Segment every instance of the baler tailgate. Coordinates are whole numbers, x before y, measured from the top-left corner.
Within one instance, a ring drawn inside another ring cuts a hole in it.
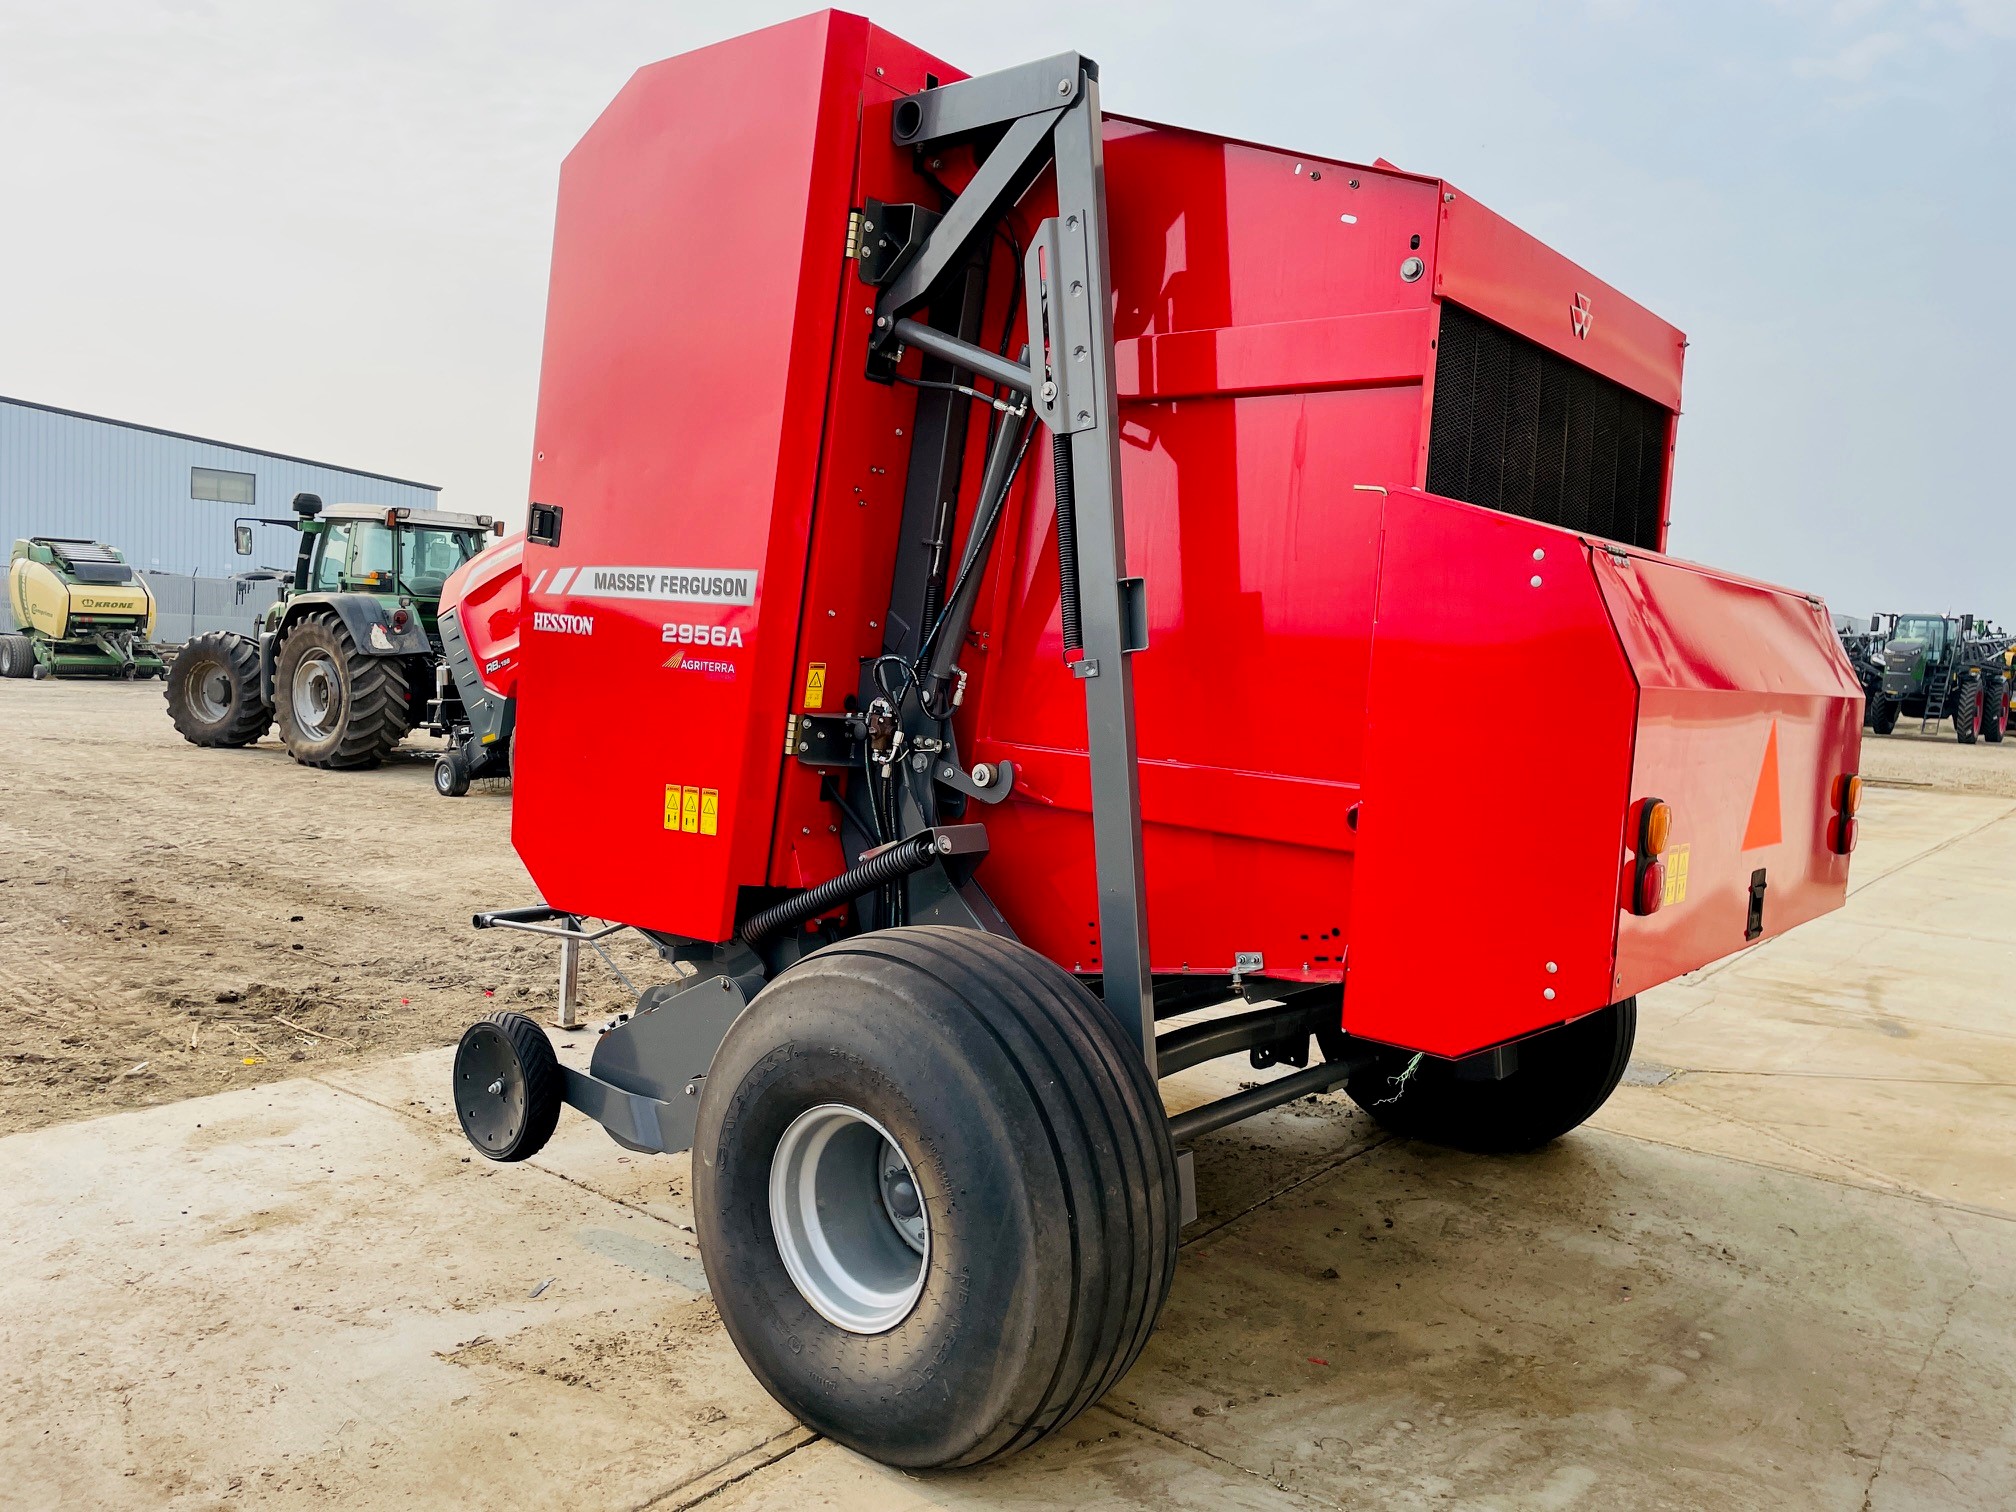
[[[1636,993],[1841,905],[1849,862],[1829,844],[1841,776],[1857,771],[1863,698],[1823,605],[1800,595],[1670,559],[1598,547],[1591,555],[1596,580],[1640,690],[1632,782],[1633,797],[1664,799],[1674,813],[1662,906],[1649,917],[1620,913],[1616,995]]]

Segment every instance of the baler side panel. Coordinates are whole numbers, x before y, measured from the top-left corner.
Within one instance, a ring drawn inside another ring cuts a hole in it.
[[[1363,803],[1344,1010],[1346,1029],[1361,1036],[1442,1055],[1466,1053],[1602,1007],[1614,999],[1610,982],[1637,690],[1614,634],[1582,540],[1552,527],[1411,491],[1386,498],[1366,720]]]
[[[439,613],[460,615],[465,640],[479,679],[489,691],[505,698],[515,694],[519,668],[524,590],[523,559],[526,539],[521,532],[499,541],[453,571],[443,585]]]
[[[1456,303],[1640,394],[1677,413],[1680,408],[1685,335],[1620,291],[1465,194],[1445,184],[1441,235],[1434,267],[1435,296]]]
[[[828,11],[641,69],[570,156],[562,173],[531,496],[565,510],[560,546],[528,549],[528,610],[534,617],[521,691],[513,838],[545,899],[558,907],[714,940],[730,934],[738,888],[765,881],[834,334],[869,27],[858,18]],[[666,625],[704,628],[705,647],[666,639]]]
[[[1829,847],[1837,777],[1858,770],[1863,697],[1824,606],[1802,596],[1667,559],[1597,551],[1594,567],[1623,648],[1642,687],[1632,795],[1665,799],[1674,811],[1663,906],[1653,915],[1620,918],[1615,995],[1633,994],[1745,947],[1752,874],[1766,872],[1761,940],[1838,907],[1844,901],[1850,860]]]

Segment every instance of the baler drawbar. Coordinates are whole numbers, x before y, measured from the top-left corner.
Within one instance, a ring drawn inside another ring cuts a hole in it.
[[[907,1468],[968,1465],[1017,1450],[1071,1419],[1126,1374],[1157,1320],[1196,1201],[1187,1146],[1231,1122],[1339,1086],[1392,1132],[1485,1152],[1533,1149],[1586,1121],[1623,1076],[1641,991],[1840,906],[1858,826],[1861,691],[1818,600],[1664,556],[1681,333],[1441,181],[1103,115],[1097,66],[1070,52],[974,79],[856,17],[828,11],[641,69],[569,157],[562,173],[534,455],[512,743],[513,839],[545,902],[475,919],[561,938],[565,951],[623,926],[649,939],[666,970],[572,1067],[524,1014],[472,1024],[455,1058],[455,1108],[474,1147],[495,1161],[536,1154],[569,1104],[635,1151],[691,1153],[696,1231],[719,1316],[758,1380],[808,1427]],[[1280,1075],[1168,1116],[1158,1082],[1236,1054]],[[1479,688],[1503,693],[1487,729],[1474,719]],[[622,707],[624,737],[583,742]]]

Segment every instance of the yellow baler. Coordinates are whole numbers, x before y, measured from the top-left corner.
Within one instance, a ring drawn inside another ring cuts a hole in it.
[[[113,548],[91,541],[49,537],[35,537],[14,542],[8,572],[9,599],[17,631],[0,637],[0,676],[98,675],[133,678],[161,676],[164,664],[152,644],[156,605],[148,585]]]

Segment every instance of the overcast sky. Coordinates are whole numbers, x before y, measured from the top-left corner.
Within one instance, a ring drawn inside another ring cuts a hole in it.
[[[875,7],[878,22],[975,73],[1073,46],[1100,61],[1107,108],[1328,155],[1439,173],[1681,326],[1691,337],[1671,539],[1675,552],[1826,594],[1836,610],[1969,608],[2016,618],[2016,0],[1327,0],[1182,0],[1113,4],[930,5],[904,0]],[[516,512],[525,496],[555,182],[561,157],[637,65],[801,12],[803,4],[566,3],[290,4],[282,0],[0,0],[0,392],[438,483],[450,508]]]

